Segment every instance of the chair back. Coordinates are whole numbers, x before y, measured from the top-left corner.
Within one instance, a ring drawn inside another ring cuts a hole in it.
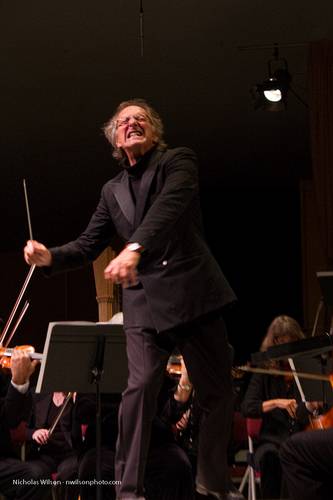
[[[19,425],[16,428],[10,429],[10,435],[14,448],[17,448],[19,452],[21,459],[21,461],[25,461],[26,457],[26,438],[27,422],[25,421],[21,421]]]
[[[242,445],[247,442],[248,433],[247,430],[246,418],[243,416],[241,412],[237,411],[234,412],[233,421],[233,427],[232,438],[235,444]]]
[[[262,418],[246,418],[246,423],[247,435],[252,439],[258,438],[259,437],[262,425]]]
[[[19,425],[16,427],[12,429],[10,429],[10,433],[11,439],[14,444],[16,444],[20,445],[26,441],[26,436],[27,422],[25,421],[21,421]]]

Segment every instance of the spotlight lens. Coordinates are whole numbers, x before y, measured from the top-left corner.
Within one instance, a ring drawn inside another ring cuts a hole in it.
[[[268,90],[264,91],[264,95],[266,99],[272,102],[279,102],[282,98],[282,94],[280,90],[278,89],[271,89],[273,90]]]

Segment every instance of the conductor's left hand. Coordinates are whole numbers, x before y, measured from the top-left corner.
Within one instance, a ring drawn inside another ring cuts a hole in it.
[[[138,283],[137,276],[137,266],[141,258],[140,253],[133,251],[124,248],[118,256],[112,260],[110,262],[104,271],[105,279],[110,279],[113,283],[118,284],[122,284],[123,288],[124,287],[132,286]]]

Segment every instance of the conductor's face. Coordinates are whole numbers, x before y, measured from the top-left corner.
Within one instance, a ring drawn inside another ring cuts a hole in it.
[[[120,111],[116,121],[116,144],[118,148],[122,148],[126,154],[131,164],[136,162],[134,160],[143,155],[153,147],[156,141],[156,137],[154,131],[153,126],[145,110],[138,106],[129,106]]]

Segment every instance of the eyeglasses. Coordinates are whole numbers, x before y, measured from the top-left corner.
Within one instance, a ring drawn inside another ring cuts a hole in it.
[[[131,119],[135,120],[137,122],[142,123],[147,121],[148,119],[149,118],[145,115],[141,114],[137,114],[135,115],[130,115],[126,117],[119,119],[116,122],[116,128],[122,127],[127,125]]]

